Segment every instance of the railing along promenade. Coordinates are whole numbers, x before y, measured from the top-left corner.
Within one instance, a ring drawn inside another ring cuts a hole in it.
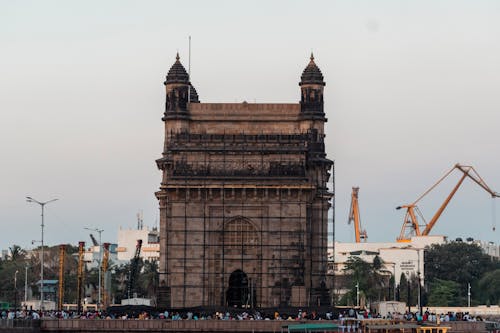
[[[339,332],[402,332],[398,330],[391,330],[390,325],[410,327],[412,322],[389,320],[364,320],[356,322],[338,321],[296,321],[274,320],[176,320],[154,319],[147,320],[129,319],[45,319],[41,320],[0,320],[0,332],[23,333],[43,333],[47,332],[60,333],[64,332],[87,333],[112,332],[116,333],[129,332],[136,333],[143,332],[154,333],[167,332],[202,333],[229,332],[268,333],[287,332],[286,326],[307,323],[326,323],[331,322],[339,325]],[[450,328],[447,332],[454,333],[477,332],[486,333],[485,322],[477,322],[455,321],[441,324]],[[405,330],[406,333],[414,330]]]

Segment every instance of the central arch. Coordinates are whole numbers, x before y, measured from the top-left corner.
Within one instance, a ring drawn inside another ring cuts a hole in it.
[[[228,288],[226,292],[226,301],[228,306],[233,307],[242,307],[245,305],[249,304],[250,300],[249,283],[248,278],[246,273],[239,269],[231,273],[229,280],[229,284]]]

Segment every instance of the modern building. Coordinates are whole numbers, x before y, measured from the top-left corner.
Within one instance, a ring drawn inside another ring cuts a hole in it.
[[[118,245],[116,251],[118,260],[129,262],[134,257],[137,245],[137,240],[142,240],[142,245],[140,253],[140,257],[144,260],[153,261],[159,260],[160,249],[159,244],[159,231],[155,228],[151,229],[147,228],[135,229],[124,229],[120,228],[118,232]]]
[[[332,204],[333,193],[328,190],[327,184],[332,181],[333,162],[326,158],[324,124],[327,120],[324,111],[323,90],[326,82],[312,55],[301,76],[299,103],[200,103],[198,95],[178,55],[166,78],[166,104],[163,118],[165,134],[162,157],[156,162],[163,175],[160,188],[156,193],[160,206],[160,285],[157,305],[170,307],[213,306],[261,306],[327,304],[330,299],[326,288],[328,224],[328,211]]]
[[[401,275],[405,274],[407,278],[416,277],[420,276],[421,285],[425,283],[424,276],[424,251],[426,247],[435,244],[444,244],[446,240],[445,236],[432,235],[427,236],[412,236],[410,242],[364,243],[347,243],[335,242],[334,247],[334,257],[330,256],[330,273],[334,276],[335,286],[333,291],[338,297],[347,292],[346,285],[343,281],[345,274],[344,270],[350,257],[357,257],[369,263],[372,263],[376,255],[383,261],[382,270],[388,274],[394,276],[396,285],[400,282]]]
[[[490,241],[472,240],[471,242],[479,246],[484,252],[486,254],[496,259],[500,259],[500,247],[497,243]]]
[[[159,233],[157,228],[142,227],[141,229],[128,229],[119,227],[117,238],[117,244],[109,244],[109,261],[113,264],[119,265],[129,263],[135,254],[138,239],[142,240],[142,245],[140,253],[140,257],[145,261],[155,261],[159,260]],[[84,258],[88,268],[96,268],[100,259],[99,245],[94,245],[87,247],[84,253]]]

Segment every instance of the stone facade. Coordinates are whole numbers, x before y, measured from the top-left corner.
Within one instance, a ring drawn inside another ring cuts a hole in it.
[[[157,305],[165,307],[219,306],[252,306],[263,307],[283,305],[305,306],[311,304],[328,304],[328,291],[325,286],[327,267],[328,213],[333,195],[327,187],[333,162],[326,158],[324,142],[324,124],[326,120],[323,108],[323,77],[312,56],[301,77],[301,103],[273,104],[233,103],[201,103],[178,56],[166,79],[165,137],[163,155],[156,163],[163,173],[160,189],[156,194],[160,204],[160,285]]]

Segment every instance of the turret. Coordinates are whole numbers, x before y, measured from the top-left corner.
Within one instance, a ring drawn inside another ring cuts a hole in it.
[[[166,88],[166,106],[163,120],[172,119],[189,119],[188,104],[188,100],[192,103],[199,103],[198,95],[195,89],[191,84],[189,80],[189,75],[182,64],[181,65],[179,54],[177,53],[175,62],[170,69],[166,77],[164,84]]]
[[[298,83],[301,88],[301,99],[300,103],[301,107],[301,115],[303,119],[318,119],[325,120],[324,107],[323,92],[325,84],[322,73],[315,63],[313,54],[311,52],[310,62],[304,70],[301,76],[301,81]]]

